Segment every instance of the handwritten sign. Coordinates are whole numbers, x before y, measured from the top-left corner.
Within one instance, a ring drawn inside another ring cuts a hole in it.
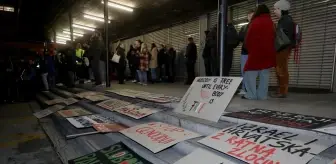
[[[159,112],[159,110],[151,108],[144,107],[136,105],[131,105],[124,107],[113,110],[124,115],[131,117],[135,119],[140,119],[147,116],[151,115],[151,114]]]
[[[181,159],[175,163],[173,164],[235,164],[235,163],[228,160],[211,152],[204,149],[198,149],[196,150],[185,157]]]
[[[89,96],[97,95],[102,94],[102,93],[90,91],[86,91],[88,92],[82,92],[75,95],[76,96],[80,98],[83,98]]]
[[[58,113],[62,116],[66,118],[70,117],[74,117],[87,115],[91,115],[92,113],[88,111],[78,107],[74,108],[71,109],[58,111]]]
[[[182,141],[187,140],[193,138],[199,137],[200,135],[196,133],[171,125],[159,122],[151,122],[153,123],[149,123],[136,126],[123,130],[120,132],[123,134],[142,145],[153,152],[154,153],[156,153],[176,144]]]
[[[268,127],[249,124],[241,124],[224,129],[199,141],[201,143],[233,157],[249,163],[259,163],[286,164],[290,163],[299,164],[304,164],[311,160],[316,155],[333,145],[334,143],[325,139],[317,137],[315,133],[309,132],[302,134],[284,131]]]
[[[336,120],[334,119],[319,117],[305,115],[289,113],[285,112],[275,111],[263,109],[253,109],[246,111],[236,112],[225,114],[225,116],[237,118],[241,119],[245,119],[259,122],[271,124],[288,127],[302,129],[307,129],[309,130],[322,127],[336,122]]]
[[[70,105],[74,104],[78,102],[78,100],[74,98],[67,98],[69,99],[64,99],[63,101],[66,105]]]
[[[119,108],[124,107],[131,104],[132,103],[128,102],[122,100],[114,99],[109,99],[111,100],[107,100],[99,103],[96,105],[102,107],[111,111],[115,111],[114,110]]]
[[[94,124],[93,126],[98,132],[103,133],[119,132],[120,131],[127,128],[127,127],[120,124],[114,123],[101,123],[99,124]]]
[[[63,109],[65,106],[59,105],[55,105],[50,107],[49,107],[41,111],[37,112],[33,114],[36,118],[40,119],[47,116],[52,114],[59,110]]]
[[[94,125],[92,124],[107,123],[113,123],[113,121],[106,117],[99,115],[91,115],[87,116],[82,116],[78,117],[68,118],[67,119],[71,124],[77,128],[86,128],[91,127]]]
[[[44,103],[48,105],[53,105],[57,104],[64,103],[64,99],[60,98],[56,98],[58,99],[48,100],[44,102]]]
[[[101,101],[110,99],[111,98],[103,95],[90,95],[92,96],[87,96],[84,98],[94,102],[99,101]]]
[[[230,102],[233,96],[241,82],[243,78],[237,77],[197,77],[194,81],[182,99],[177,108],[175,108],[175,112],[203,119],[215,122],[217,122],[224,111]]]
[[[113,145],[93,153],[74,159],[68,161],[69,164],[152,164],[137,154],[124,144],[121,142],[118,143]]]
[[[332,126],[324,127],[322,128],[315,129],[313,130],[317,131],[330,134],[335,135],[336,135],[336,125],[334,125]]]

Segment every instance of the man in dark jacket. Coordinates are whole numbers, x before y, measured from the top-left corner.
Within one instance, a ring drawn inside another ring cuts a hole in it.
[[[241,67],[241,74],[243,78],[244,76],[244,69],[248,56],[248,52],[245,46],[245,39],[249,26],[249,24],[254,14],[254,10],[250,10],[248,13],[247,17],[248,19],[248,24],[241,27],[241,29],[239,33],[239,40],[243,45],[242,44],[241,57],[241,61],[240,59]],[[241,95],[245,95],[246,91],[245,90],[244,80],[243,79],[242,89],[241,89],[239,94]]]
[[[186,60],[187,76],[188,74],[187,81],[184,83],[187,85],[193,84],[192,83],[195,77],[195,65],[197,58],[197,47],[192,37],[190,37],[189,39],[188,37],[188,42],[189,42],[187,47],[185,56]]]
[[[117,73],[119,84],[125,84],[124,81],[125,77],[126,61],[125,48],[124,44],[120,44],[117,48],[116,51],[117,55],[121,56],[120,57],[119,62],[117,65]]]
[[[92,58],[91,59],[91,63],[93,72],[95,79],[95,85],[101,85],[102,83],[103,76],[101,70],[102,70],[101,67],[106,64],[105,63],[102,59],[102,54],[104,49],[104,45],[100,34],[101,33],[95,32],[91,38],[90,44],[88,52],[88,57]]]
[[[65,59],[66,71],[67,69],[68,75],[67,86],[71,88],[75,86],[75,79],[76,63],[76,52],[74,46],[75,45],[70,45],[66,52]]]
[[[166,57],[167,53],[166,55],[166,50],[165,45],[161,44],[160,47],[158,55],[158,66],[159,78],[158,76],[159,81],[162,81],[164,77],[164,73],[165,61]]]
[[[296,43],[295,38],[295,25],[292,18],[289,14],[290,4],[287,0],[281,0],[277,2],[276,2],[274,6],[274,12],[277,17],[279,19],[276,31],[277,36],[278,35],[283,31],[288,38],[290,41],[291,39],[292,44],[286,46],[281,48],[282,49],[277,49],[276,62],[276,70],[278,81],[279,86],[278,93],[272,96],[276,98],[286,98],[288,93],[289,78],[288,67],[288,59],[290,55],[291,51],[293,47]]]

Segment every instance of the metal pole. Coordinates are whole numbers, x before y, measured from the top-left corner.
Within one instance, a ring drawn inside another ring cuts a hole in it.
[[[104,0],[104,17],[105,33],[105,44],[106,60],[106,87],[110,87],[110,83],[109,70],[109,48],[108,31],[108,21],[109,17],[108,12],[108,0]]]
[[[256,0],[256,4],[257,8],[260,2],[258,1],[260,0]]]
[[[72,23],[73,25],[72,13],[71,8],[69,12],[68,11],[69,20],[70,34],[70,39],[72,43],[74,41],[73,34],[73,30]]]
[[[331,81],[332,79],[331,83],[330,90],[332,92],[334,92],[335,84],[335,74],[336,72],[335,71],[336,67],[335,69],[336,61],[336,39],[334,45],[335,45],[334,54],[333,63],[332,72],[332,76]]]
[[[219,61],[217,61],[218,59],[217,56],[218,55],[220,55],[220,37],[218,36],[221,36],[221,30],[220,32],[221,26],[221,1],[223,0],[218,0],[218,8],[217,17],[218,15],[217,20],[217,40],[216,49],[216,53],[214,57],[217,57],[214,59],[217,59],[213,61],[216,62],[216,69],[217,71],[216,72],[212,72],[212,75],[218,76],[218,72],[221,72],[217,70],[218,69],[222,70],[220,69],[222,68],[218,68],[218,63],[221,67],[221,63],[219,59]]]
[[[221,0],[221,14],[222,20],[221,18],[220,39],[220,76],[223,76],[224,68],[224,60],[225,52],[227,44],[227,17],[228,7],[227,0]]]

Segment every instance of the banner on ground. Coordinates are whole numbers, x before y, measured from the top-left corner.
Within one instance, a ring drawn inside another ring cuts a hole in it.
[[[118,132],[127,128],[129,128],[125,126],[120,124],[114,123],[101,123],[99,124],[94,124],[93,126],[97,131],[101,133],[105,133]]]
[[[121,89],[123,90],[106,90],[109,92],[114,93],[118,95],[127,97],[136,98],[136,96],[134,96],[138,93],[131,91],[129,91],[125,89]]]
[[[44,103],[50,106],[50,105],[61,104],[59,103],[64,103],[64,99],[60,98],[58,98],[56,99],[44,101]]]
[[[86,128],[91,127],[94,125],[92,124],[107,123],[113,123],[113,121],[106,117],[99,115],[90,115],[86,116],[82,116],[70,118],[67,118],[67,119],[71,124],[77,128]]]
[[[128,106],[120,108],[113,110],[124,115],[131,117],[135,119],[140,119],[142,118],[158,112],[160,111],[160,110],[152,108],[144,107],[136,105],[128,105]]]
[[[194,81],[182,99],[177,108],[175,108],[175,112],[195,117],[215,122],[217,122],[223,113],[230,102],[237,89],[242,81],[242,77],[197,77]]]
[[[78,102],[78,100],[74,98],[67,98],[69,99],[64,99],[63,101],[67,106],[70,105],[74,104]]]
[[[90,91],[86,91],[88,92],[82,92],[74,95],[80,98],[83,98],[89,96],[97,95],[102,94],[102,93]]]
[[[97,106],[99,106],[103,108],[107,109],[111,111],[115,111],[114,110],[119,108],[124,107],[131,104],[132,103],[121,100],[115,99],[110,99],[105,101],[104,101],[97,104]]]
[[[313,130],[317,131],[330,134],[336,135],[336,124],[333,124],[333,126],[324,127],[322,128],[315,129]]]
[[[76,107],[71,109],[58,111],[58,113],[62,116],[66,118],[71,117],[83,116],[87,115],[91,115],[92,113],[79,107]]]
[[[305,129],[312,130],[310,129],[320,128],[331,124],[336,123],[336,119],[334,119],[305,115],[289,113],[285,112],[275,111],[264,109],[253,109],[251,110],[238,112],[234,112],[226,114],[224,115],[226,116],[241,119],[245,119],[253,121],[259,122],[276,125],[288,127],[301,129]]]
[[[194,138],[201,136],[200,135],[196,133],[171,125],[159,122],[153,122],[151,123],[142,124],[137,126],[136,126],[120,131],[121,133],[142,145],[154,153],[156,153],[176,144],[182,141]]]
[[[173,164],[237,164],[233,162],[226,159],[211,152],[201,148],[194,151],[188,155],[181,159],[175,163]]]
[[[250,124],[241,124],[234,126],[222,130],[199,141],[201,143],[207,146],[248,163],[262,163],[285,164],[291,163],[298,164],[304,164],[311,160],[316,155],[335,144],[331,141],[320,137],[315,133],[307,131],[305,134],[301,134],[277,129],[269,127]]]
[[[87,96],[84,98],[94,102],[106,100],[110,99],[111,98],[103,95],[90,95],[92,96]]]
[[[35,113],[33,115],[39,119],[40,119],[54,113],[59,110],[63,109],[65,106],[59,105],[56,105],[49,107],[45,109]]]
[[[95,152],[78,158],[74,159],[68,161],[69,164],[152,164],[137,154],[124,144],[121,142],[118,143],[113,145]]]

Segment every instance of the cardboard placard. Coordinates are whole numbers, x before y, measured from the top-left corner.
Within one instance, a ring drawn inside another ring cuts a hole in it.
[[[120,108],[113,110],[124,115],[131,117],[135,119],[140,119],[142,118],[158,112],[159,112],[159,110],[151,108],[139,106],[137,105],[128,105],[128,106]]]
[[[121,142],[118,143],[110,146],[106,148],[100,150],[93,153],[88,154],[84,156],[74,159],[68,161],[69,164],[152,164],[137,154],[124,144]]]
[[[110,99],[111,98],[103,95],[90,95],[92,96],[87,96],[84,98],[94,102],[106,100]]]
[[[106,90],[109,92],[114,93],[118,95],[132,98],[136,98],[135,93],[132,93],[121,90]]]
[[[74,95],[80,98],[83,98],[89,96],[97,95],[102,94],[102,93],[90,91],[86,91],[88,92],[82,92]]]
[[[74,98],[67,98],[69,99],[64,99],[64,101],[63,101],[66,105],[70,105],[74,104],[78,102],[78,100]]]
[[[49,107],[45,109],[35,113],[33,115],[39,119],[40,119],[54,113],[59,110],[63,109],[65,106],[59,105],[56,105]]]
[[[156,153],[176,144],[182,141],[198,137],[200,136],[199,134],[171,125],[159,122],[151,122],[153,123],[148,123],[139,125],[120,131],[121,133],[142,145],[154,153]]]
[[[248,163],[261,163],[286,164],[290,163],[297,164],[304,164],[311,160],[315,155],[334,145],[331,141],[319,137],[316,133],[310,132],[304,134],[300,134],[281,130],[269,127],[250,124],[240,124],[222,130],[199,141],[201,143],[212,148],[238,159],[239,159]]]
[[[335,159],[328,164],[336,164],[336,159]]]
[[[329,134],[336,135],[336,125],[332,126],[330,126],[316,129],[313,130],[317,131]]]
[[[200,148],[194,151],[188,155],[173,164],[237,164],[235,163],[230,161],[209,151]]]
[[[79,107],[75,107],[77,108],[73,108],[71,109],[58,111],[58,113],[62,116],[66,118],[71,117],[83,116],[87,115],[91,115],[92,113]]]
[[[94,125],[92,124],[107,123],[113,123],[113,121],[106,117],[99,115],[90,115],[86,116],[82,116],[70,118],[67,118],[67,119],[71,124],[77,128],[86,128],[91,127]]]
[[[105,101],[104,101],[97,104],[96,105],[109,110],[111,111],[115,111],[114,110],[119,108],[124,107],[131,104],[132,103],[121,100],[115,99],[110,99]]]
[[[58,99],[48,100],[44,102],[44,103],[50,106],[50,105],[61,104],[59,103],[64,103],[64,99],[60,98],[56,98]]]
[[[320,128],[330,124],[336,123],[336,119],[325,118],[298,114],[289,113],[285,112],[275,111],[264,109],[253,109],[251,110],[238,112],[234,112],[226,114],[224,115],[226,116],[236,118],[243,119],[270,124],[288,127],[302,129],[307,129],[312,130],[310,129]]]
[[[127,128],[129,128],[125,126],[120,124],[114,123],[102,123],[100,124],[94,124],[93,126],[97,131],[101,133],[105,133],[118,132]]]
[[[177,108],[175,108],[175,112],[195,117],[215,122],[217,122],[223,113],[230,102],[237,89],[242,81],[242,77],[197,77],[194,81],[182,99]]]

